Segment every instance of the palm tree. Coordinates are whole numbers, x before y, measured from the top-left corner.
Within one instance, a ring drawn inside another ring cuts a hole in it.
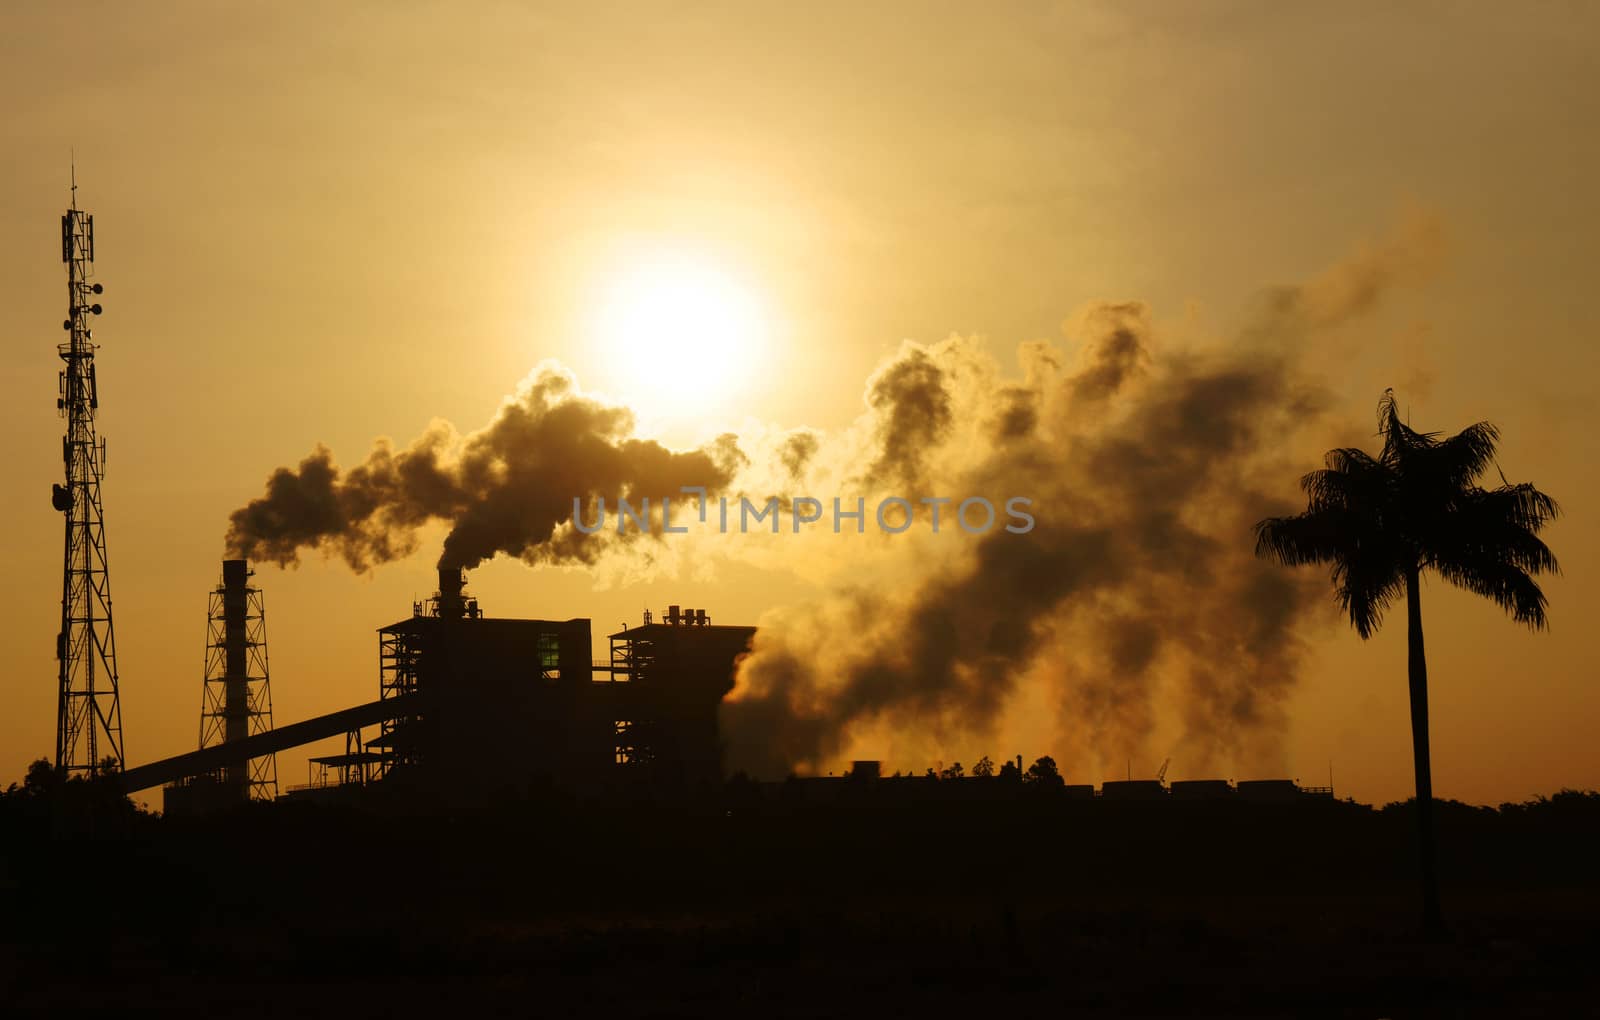
[[[1377,407],[1383,451],[1375,458],[1356,448],[1333,449],[1325,457],[1326,468],[1306,475],[1300,482],[1309,499],[1306,512],[1290,517],[1268,518],[1255,525],[1257,554],[1287,565],[1330,564],[1338,601],[1362,639],[1376,632],[1388,607],[1403,593],[1408,613],[1408,669],[1425,928],[1433,932],[1442,929],[1435,870],[1426,668],[1419,596],[1422,572],[1431,569],[1452,584],[1492,599],[1518,621],[1536,630],[1545,628],[1547,600],[1533,576],[1559,572],[1557,561],[1536,534],[1560,512],[1554,500],[1527,483],[1502,485],[1486,490],[1475,483],[1494,461],[1498,429],[1482,421],[1449,438],[1414,431],[1402,421],[1391,389]]]

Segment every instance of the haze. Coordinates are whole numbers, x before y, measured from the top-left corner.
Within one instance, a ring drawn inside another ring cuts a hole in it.
[[[640,434],[679,448],[762,428],[843,431],[866,409],[867,378],[908,339],[931,345],[959,333],[1015,373],[1018,344],[1039,338],[1080,353],[1096,302],[1143,302],[1162,342],[1237,353],[1273,287],[1326,284],[1350,312],[1309,338],[1304,363],[1334,402],[1280,478],[1283,499],[1322,448],[1374,443],[1372,406],[1393,385],[1419,428],[1453,430],[1485,418],[1504,429],[1500,467],[1556,496],[1567,513],[1547,535],[1566,572],[1548,583],[1553,630],[1536,636],[1437,581],[1426,588],[1436,795],[1489,804],[1599,783],[1597,660],[1587,623],[1600,607],[1597,569],[1592,238],[1600,231],[1596,11],[1588,6],[1329,5],[1318,12],[1262,3],[1015,5],[999,16],[965,5],[500,5],[467,18],[449,4],[230,7],[12,4],[0,17],[0,300],[9,339],[0,392],[10,474],[0,525],[12,538],[0,609],[7,656],[0,705],[0,780],[52,750],[62,522],[46,498],[61,469],[53,384],[64,289],[56,232],[75,150],[82,206],[95,214],[106,313],[95,325],[109,463],[105,491],[127,752],[133,764],[192,749],[197,735],[206,593],[215,584],[230,512],[261,494],[268,473],[324,444],[350,466],[383,434],[408,443],[438,417],[477,430],[544,358],[568,365],[584,387],[637,408]],[[375,697],[376,634],[431,589],[441,527],[412,556],[359,575],[313,554],[296,570],[263,565],[276,720],[287,723]],[[1403,627],[1363,644],[1333,614],[1330,594],[1287,702],[1276,772],[1321,785],[1331,761],[1339,794],[1379,802],[1410,795]],[[472,572],[471,586],[491,615],[594,619],[597,634],[675,602],[731,624],[826,597],[829,582],[780,548],[758,557],[729,557],[637,581],[498,559]],[[681,260],[714,277],[709,323],[761,324],[727,386],[686,399],[671,360],[651,372],[597,326],[617,285],[653,256]],[[992,739],[883,755],[891,768],[1057,752],[1052,731],[1008,720]],[[1156,739],[1140,761],[1083,763],[1070,782],[1152,773],[1172,748]],[[304,782],[304,758],[281,756],[280,783]],[[1176,754],[1168,778],[1206,777]],[[1256,760],[1208,765],[1244,779]],[[1383,267],[1369,302],[1361,267]]]

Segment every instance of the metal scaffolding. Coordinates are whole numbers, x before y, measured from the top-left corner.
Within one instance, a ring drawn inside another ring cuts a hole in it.
[[[70,340],[57,346],[65,366],[58,378],[58,411],[67,421],[62,447],[65,485],[53,485],[52,506],[65,517],[65,532],[60,629],[57,636],[58,694],[56,766],[59,771],[94,774],[103,770],[121,772],[125,763],[101,486],[106,464],[106,441],[96,435],[95,420],[99,404],[90,318],[102,312],[95,299],[104,289],[92,281],[94,254],[94,218],[76,207],[74,172],[71,206],[61,219],[62,260],[68,265],[69,313],[63,325]]]
[[[261,589],[248,583],[251,573],[245,560],[223,561],[223,580],[209,595],[207,636],[199,746],[202,750],[272,730],[272,712],[264,601]],[[241,759],[222,767],[219,781],[238,790],[240,799],[271,800],[277,796],[275,755],[269,754],[251,759]]]
[[[380,630],[380,699],[385,701],[416,693],[419,689],[422,635],[414,629]],[[372,764],[367,773],[369,779],[381,779],[396,767],[418,764],[419,757],[416,736],[417,716],[409,715],[381,721],[379,737],[370,743],[382,749],[382,758]]]

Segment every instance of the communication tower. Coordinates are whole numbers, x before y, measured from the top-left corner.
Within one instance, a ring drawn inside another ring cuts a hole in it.
[[[101,486],[106,466],[106,443],[96,434],[95,419],[99,404],[94,358],[96,348],[89,322],[103,310],[96,299],[104,288],[92,281],[95,239],[93,217],[77,208],[74,169],[71,206],[61,219],[61,255],[68,268],[69,309],[63,325],[70,339],[57,347],[65,367],[58,376],[58,411],[67,423],[62,445],[65,484],[52,486],[52,505],[65,519],[61,620],[57,640],[59,694],[55,763],[62,772],[94,774],[103,770],[121,771],[125,763]]]

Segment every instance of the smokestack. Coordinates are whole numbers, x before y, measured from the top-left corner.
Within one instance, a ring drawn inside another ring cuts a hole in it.
[[[465,586],[465,570],[454,567],[438,567],[439,584],[438,593],[438,616],[443,619],[458,620],[464,615],[465,605],[462,593]]]
[[[247,629],[248,579],[252,574],[245,559],[223,560],[224,674],[224,741],[229,744],[249,736],[249,706],[247,660]],[[246,796],[249,780],[248,759],[241,758],[224,766],[224,780],[228,785],[238,787],[242,796]]]

